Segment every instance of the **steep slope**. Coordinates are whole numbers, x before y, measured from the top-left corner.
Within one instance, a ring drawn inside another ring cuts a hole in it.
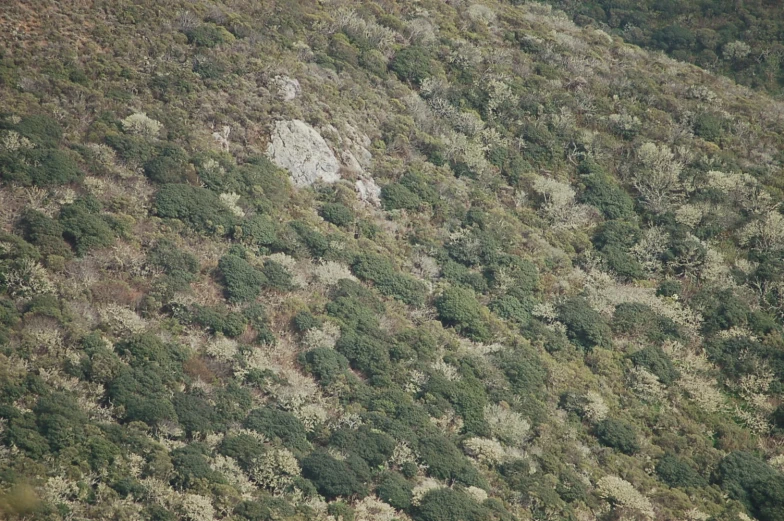
[[[633,46],[538,3],[464,2],[129,2],[87,1],[65,3],[31,2],[4,7],[0,23],[4,47],[0,77],[0,427],[0,513],[23,519],[261,520],[292,519],[455,521],[526,519],[784,519],[784,405],[782,147],[784,104],[697,68]]]

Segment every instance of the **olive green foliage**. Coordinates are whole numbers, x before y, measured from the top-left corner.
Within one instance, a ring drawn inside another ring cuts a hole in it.
[[[698,487],[707,485],[707,481],[685,461],[681,458],[672,454],[667,454],[656,463],[656,472],[659,478],[669,486],[681,488]]]
[[[659,346],[649,346],[630,355],[629,357],[635,365],[642,367],[658,377],[661,382],[668,385],[677,380],[680,375],[669,358]]]
[[[321,216],[327,221],[340,227],[346,227],[355,222],[355,216],[353,211],[346,206],[340,203],[328,203],[323,206],[320,211]]]
[[[82,256],[94,248],[110,246],[114,239],[114,233],[108,220],[97,212],[100,210],[100,204],[95,199],[85,198],[76,201],[72,204],[64,206],[61,211],[59,219],[63,228],[63,237],[73,245],[77,255]]]
[[[472,498],[460,490],[441,488],[429,492],[421,499],[420,503],[414,511],[413,516],[416,521],[479,521],[488,518],[488,512]]]
[[[750,514],[763,521],[776,521],[784,519],[784,475],[770,466],[753,454],[746,452],[732,452],[723,459],[717,468],[717,480],[723,490],[727,492],[729,496],[742,502]]]
[[[276,227],[272,220],[267,215],[256,215],[244,220],[240,225],[242,241],[251,244],[261,246],[268,246],[274,244],[277,239],[277,232]]]
[[[244,422],[245,427],[264,435],[271,440],[278,440],[291,449],[302,452],[307,451],[310,445],[307,439],[304,424],[295,416],[288,412],[267,407],[263,407],[250,412]]]
[[[262,288],[267,282],[266,276],[243,259],[234,255],[226,255],[220,259],[218,266],[225,288],[227,297],[230,302],[236,303],[252,301],[258,296]]]
[[[659,342],[669,339],[679,339],[679,331],[677,325],[670,319],[658,314],[645,304],[633,302],[619,304],[615,309],[611,324],[612,328],[616,333],[635,336],[640,335],[653,342]]]
[[[270,260],[266,260],[261,270],[264,277],[264,285],[269,288],[281,291],[288,291],[292,289],[294,285],[291,273],[280,263]]]
[[[303,476],[312,481],[321,495],[330,500],[339,496],[346,497],[362,497],[368,493],[366,487],[361,481],[348,462],[337,460],[325,451],[317,450],[305,458],[301,463]]]
[[[589,303],[583,297],[574,297],[562,303],[558,308],[560,320],[566,325],[568,337],[576,343],[586,349],[590,349],[594,347],[607,347],[611,346],[612,333],[609,326],[601,315],[590,307]]]
[[[636,432],[633,426],[622,421],[610,418],[607,418],[596,425],[595,430],[596,436],[603,445],[614,448],[625,454],[631,455],[637,452],[640,448]]]
[[[381,478],[376,490],[379,498],[395,508],[403,510],[408,509],[411,505],[412,491],[413,487],[409,481],[405,479],[402,475],[395,472],[387,472]]]
[[[390,64],[390,69],[402,80],[414,83],[419,84],[432,75],[435,68],[434,62],[430,58],[428,50],[424,48],[415,46],[411,46],[398,51]]]
[[[611,220],[625,220],[634,217],[634,203],[631,197],[620,187],[609,179],[606,175],[598,173],[591,173],[585,177],[581,181],[585,188],[578,196],[578,200],[583,203],[591,205],[600,210],[606,219]]]
[[[483,479],[463,454],[446,438],[440,435],[431,435],[420,439],[418,447],[421,459],[428,467],[427,473],[438,480],[447,480],[459,482],[467,486],[484,486]]]
[[[444,325],[454,327],[461,334],[473,340],[482,342],[490,339],[490,332],[483,316],[481,306],[472,291],[457,287],[450,287],[437,297],[434,302],[439,318]]]
[[[156,194],[155,203],[155,210],[160,217],[166,218],[179,219],[192,227],[196,230],[205,233],[214,233],[220,235],[227,233],[231,228],[234,222],[234,218],[227,208],[223,205],[216,194],[206,189],[183,184],[168,184],[161,187]]]
[[[412,277],[397,272],[389,260],[381,256],[370,254],[361,254],[353,264],[352,269],[356,276],[363,280],[372,281],[382,294],[393,297],[407,304],[420,307],[424,302],[426,291],[425,285]]]
[[[220,307],[211,307],[195,305],[190,315],[190,319],[193,323],[198,324],[212,333],[220,333],[228,337],[236,337],[242,334],[245,330],[249,320],[241,313],[229,311]]]
[[[299,361],[305,371],[311,374],[318,379],[321,384],[326,386],[331,384],[337,380],[348,369],[349,363],[345,356],[340,353],[328,348],[317,348],[300,354]]]

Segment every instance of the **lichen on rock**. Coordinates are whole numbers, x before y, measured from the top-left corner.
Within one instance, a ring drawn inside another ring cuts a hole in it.
[[[317,130],[301,120],[277,121],[271,137],[271,142],[267,150],[267,155],[274,164],[289,171],[293,183],[299,187],[308,186],[319,180],[328,183],[334,183],[340,179],[339,171],[340,163],[324,139]]]

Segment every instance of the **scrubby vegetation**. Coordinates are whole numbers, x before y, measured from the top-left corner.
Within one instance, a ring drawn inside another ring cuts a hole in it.
[[[0,17],[0,373],[0,518],[25,520],[304,521],[716,520],[784,520],[784,214],[784,105],[770,95],[780,93],[780,9],[769,2],[575,1],[302,1],[42,2],[7,2]]]

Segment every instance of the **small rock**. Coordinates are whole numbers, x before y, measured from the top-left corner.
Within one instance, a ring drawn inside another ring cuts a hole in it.
[[[310,185],[319,180],[329,183],[334,183],[340,179],[339,171],[340,165],[334,154],[322,136],[311,126],[301,120],[277,121],[267,151],[267,155],[274,164],[289,171],[291,175],[292,182],[299,187]]]
[[[356,181],[355,186],[359,197],[362,201],[377,207],[379,207],[381,203],[380,197],[381,193],[381,189],[371,177],[361,177]]]
[[[298,80],[285,76],[275,76],[272,81],[272,83],[277,89],[277,96],[284,101],[290,101],[296,98],[301,92],[301,87]]]

